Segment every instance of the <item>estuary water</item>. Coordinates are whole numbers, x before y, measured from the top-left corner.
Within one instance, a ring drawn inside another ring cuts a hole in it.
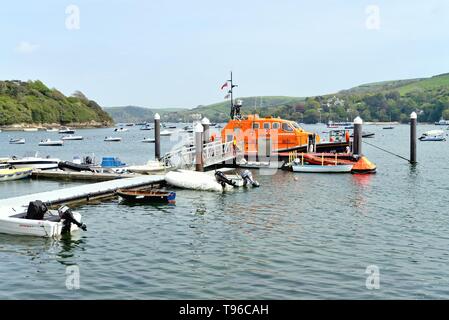
[[[0,235],[0,299],[309,299],[432,299],[449,298],[449,142],[418,142],[418,165],[413,167],[403,160],[364,144],[363,153],[379,167],[376,175],[352,175],[304,174],[279,171],[272,173],[253,171],[254,176],[261,183],[261,188],[220,193],[177,190],[177,205],[124,205],[115,200],[77,208],[88,227],[88,232],[78,233],[67,239],[58,240]],[[58,133],[36,132],[32,133],[0,132],[0,156],[22,155],[26,152],[39,150],[41,154],[69,160],[75,155],[118,156],[126,163],[141,164],[154,157],[153,145],[139,142],[145,136],[152,136],[152,132],[131,128],[129,132],[114,134],[111,129],[79,130],[75,133],[85,137],[85,141],[67,141],[64,147],[37,147],[41,138],[58,138]],[[379,126],[364,126],[364,130],[376,132],[376,136],[368,141],[408,158],[409,151],[409,126],[401,125],[392,130],[384,130]],[[27,180],[0,184],[0,199],[76,185],[81,183]],[[103,137],[118,134],[124,139],[121,143],[105,143]],[[9,137],[25,137],[26,145],[8,145]],[[174,142],[163,136],[162,151],[168,151]],[[365,272],[378,269],[378,284]],[[79,289],[71,277],[73,270],[79,270]],[[418,134],[436,127],[419,124]],[[305,126],[307,130],[323,133],[324,127]]]

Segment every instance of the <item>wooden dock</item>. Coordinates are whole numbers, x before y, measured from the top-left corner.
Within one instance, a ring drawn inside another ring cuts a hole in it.
[[[164,175],[142,175],[133,178],[117,179],[109,181],[83,185],[45,192],[0,200],[0,219],[19,213],[26,211],[26,210],[30,201],[40,200],[50,206],[53,205],[65,204],[90,201],[114,195],[115,191],[120,188],[136,188],[164,182]]]

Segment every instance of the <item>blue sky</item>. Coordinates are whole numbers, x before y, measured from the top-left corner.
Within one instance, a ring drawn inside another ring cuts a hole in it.
[[[67,94],[80,90],[103,106],[136,105],[154,107],[190,107],[222,101],[225,94],[218,89],[232,70],[239,87],[236,91],[237,96],[283,95],[306,96],[329,93],[368,82],[429,76],[449,72],[449,2],[444,0],[414,1],[397,0],[379,1],[319,1],[279,0],[275,1],[197,0],[148,1],[128,0],[73,0],[68,2],[59,0],[19,1],[2,2],[0,9],[0,27],[2,34],[0,49],[0,79],[39,79]],[[79,29],[67,29],[66,20],[73,16],[65,12],[69,4],[79,7]],[[378,29],[372,27],[373,12],[366,9],[373,4],[379,9]]]

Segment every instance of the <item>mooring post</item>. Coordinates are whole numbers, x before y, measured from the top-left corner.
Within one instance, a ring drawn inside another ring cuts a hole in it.
[[[209,119],[205,117],[205,118],[202,119],[201,124],[202,124],[204,133],[203,134],[203,143],[208,143],[210,138],[210,123]]]
[[[157,112],[154,116],[154,123],[155,141],[155,158],[156,160],[160,160],[160,116]]]
[[[361,155],[362,153],[362,127],[363,121],[359,116],[354,119],[353,145],[353,150],[352,150],[354,155]]]
[[[416,138],[417,120],[417,116],[416,112],[412,112],[410,116],[410,160],[409,160],[411,164],[416,164],[416,144],[417,140]]]
[[[203,130],[204,132],[203,126],[201,123],[197,123],[194,128],[195,140],[195,160],[196,166],[195,164],[196,171],[204,171],[203,162]]]

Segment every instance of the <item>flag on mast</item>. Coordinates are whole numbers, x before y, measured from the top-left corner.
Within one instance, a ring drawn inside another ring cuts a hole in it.
[[[221,86],[221,90],[222,90],[227,87],[228,87],[228,82],[226,82]]]

